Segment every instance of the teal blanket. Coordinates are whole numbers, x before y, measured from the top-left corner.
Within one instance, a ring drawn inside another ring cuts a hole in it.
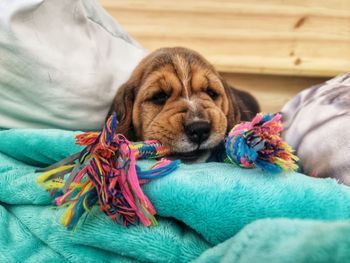
[[[183,165],[174,173],[145,185],[143,189],[157,209],[159,225],[153,227],[133,226],[126,228],[110,221],[96,206],[74,232],[67,231],[59,222],[63,210],[50,207],[51,197],[34,182],[38,175],[34,172],[36,168],[47,166],[81,149],[74,144],[74,132],[55,130],[0,130],[0,262],[133,262],[137,261],[156,262],[350,262],[350,188],[337,184],[333,179],[318,179],[307,177],[298,173],[290,173],[276,176],[263,173],[256,170],[245,170],[229,164],[214,163]],[[140,165],[147,168],[151,161],[141,161]]]

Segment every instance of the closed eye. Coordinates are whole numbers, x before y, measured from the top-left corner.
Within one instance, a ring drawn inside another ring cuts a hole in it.
[[[160,105],[164,105],[169,97],[164,91],[162,91],[155,93],[150,99],[150,100],[153,104]]]
[[[212,100],[216,100],[217,96],[218,98],[218,93],[217,93],[213,90],[211,88],[207,88],[206,92]]]

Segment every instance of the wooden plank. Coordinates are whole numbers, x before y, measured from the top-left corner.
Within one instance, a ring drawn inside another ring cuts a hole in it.
[[[124,27],[133,37],[150,50],[166,46],[185,46],[199,51],[221,71],[226,72],[275,74],[307,76],[332,76],[350,70],[350,0],[343,0],[328,1],[322,0],[288,0],[284,1],[272,0],[263,1],[253,0],[242,1],[215,0],[182,0],[174,1],[152,0],[99,0],[102,4]]]
[[[280,111],[284,104],[299,92],[306,88],[310,87],[313,85],[321,83],[327,80],[327,78],[313,77],[304,77],[282,76],[271,75],[251,74],[227,73],[221,74],[225,80],[234,87],[248,91],[257,98],[262,109],[262,111],[274,113]]]

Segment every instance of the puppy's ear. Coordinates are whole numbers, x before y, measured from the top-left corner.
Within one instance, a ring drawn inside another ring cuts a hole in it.
[[[238,105],[237,101],[236,96],[232,89],[226,82],[227,81],[222,80],[223,85],[225,90],[229,105],[229,110],[227,116],[227,131],[230,131],[233,127],[236,124],[240,121],[241,117],[241,111]]]
[[[146,71],[153,57],[150,55],[141,60],[138,66],[134,70],[131,75],[128,81],[119,88],[109,111],[108,116],[115,112],[117,113],[118,121],[117,133],[121,133],[125,135],[129,140],[136,140],[135,130],[134,130],[132,118],[133,114],[134,103],[138,92],[142,83],[144,75],[147,74]]]
[[[125,135],[129,140],[133,140],[135,136],[132,123],[132,114],[134,102],[136,94],[135,95],[136,90],[135,81],[130,80],[124,84],[119,88],[109,111],[108,116],[109,116],[115,112],[117,113],[118,125],[116,132]]]
[[[222,80],[229,102],[229,112],[227,118],[228,123],[227,127],[228,131],[232,129],[234,125],[241,121],[249,121],[260,111],[260,107],[257,101],[250,93],[240,90],[234,88],[227,84],[225,80]]]

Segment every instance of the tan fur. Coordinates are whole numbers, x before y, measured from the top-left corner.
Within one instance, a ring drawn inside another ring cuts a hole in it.
[[[115,98],[111,111],[117,111],[120,122],[118,132],[124,133],[132,139],[142,140],[155,139],[171,147],[173,151],[178,152],[192,151],[200,147],[187,142],[183,126],[197,120],[209,122],[211,126],[211,136],[207,143],[202,145],[202,149],[209,149],[214,147],[224,138],[226,131],[239,121],[240,117],[239,107],[235,97],[231,93],[228,86],[211,64],[195,51],[183,48],[163,48],[152,53],[141,61],[128,80],[119,90]],[[163,90],[169,97],[164,105],[157,105],[151,102],[152,96]],[[209,87],[219,95],[214,101],[207,93]]]

